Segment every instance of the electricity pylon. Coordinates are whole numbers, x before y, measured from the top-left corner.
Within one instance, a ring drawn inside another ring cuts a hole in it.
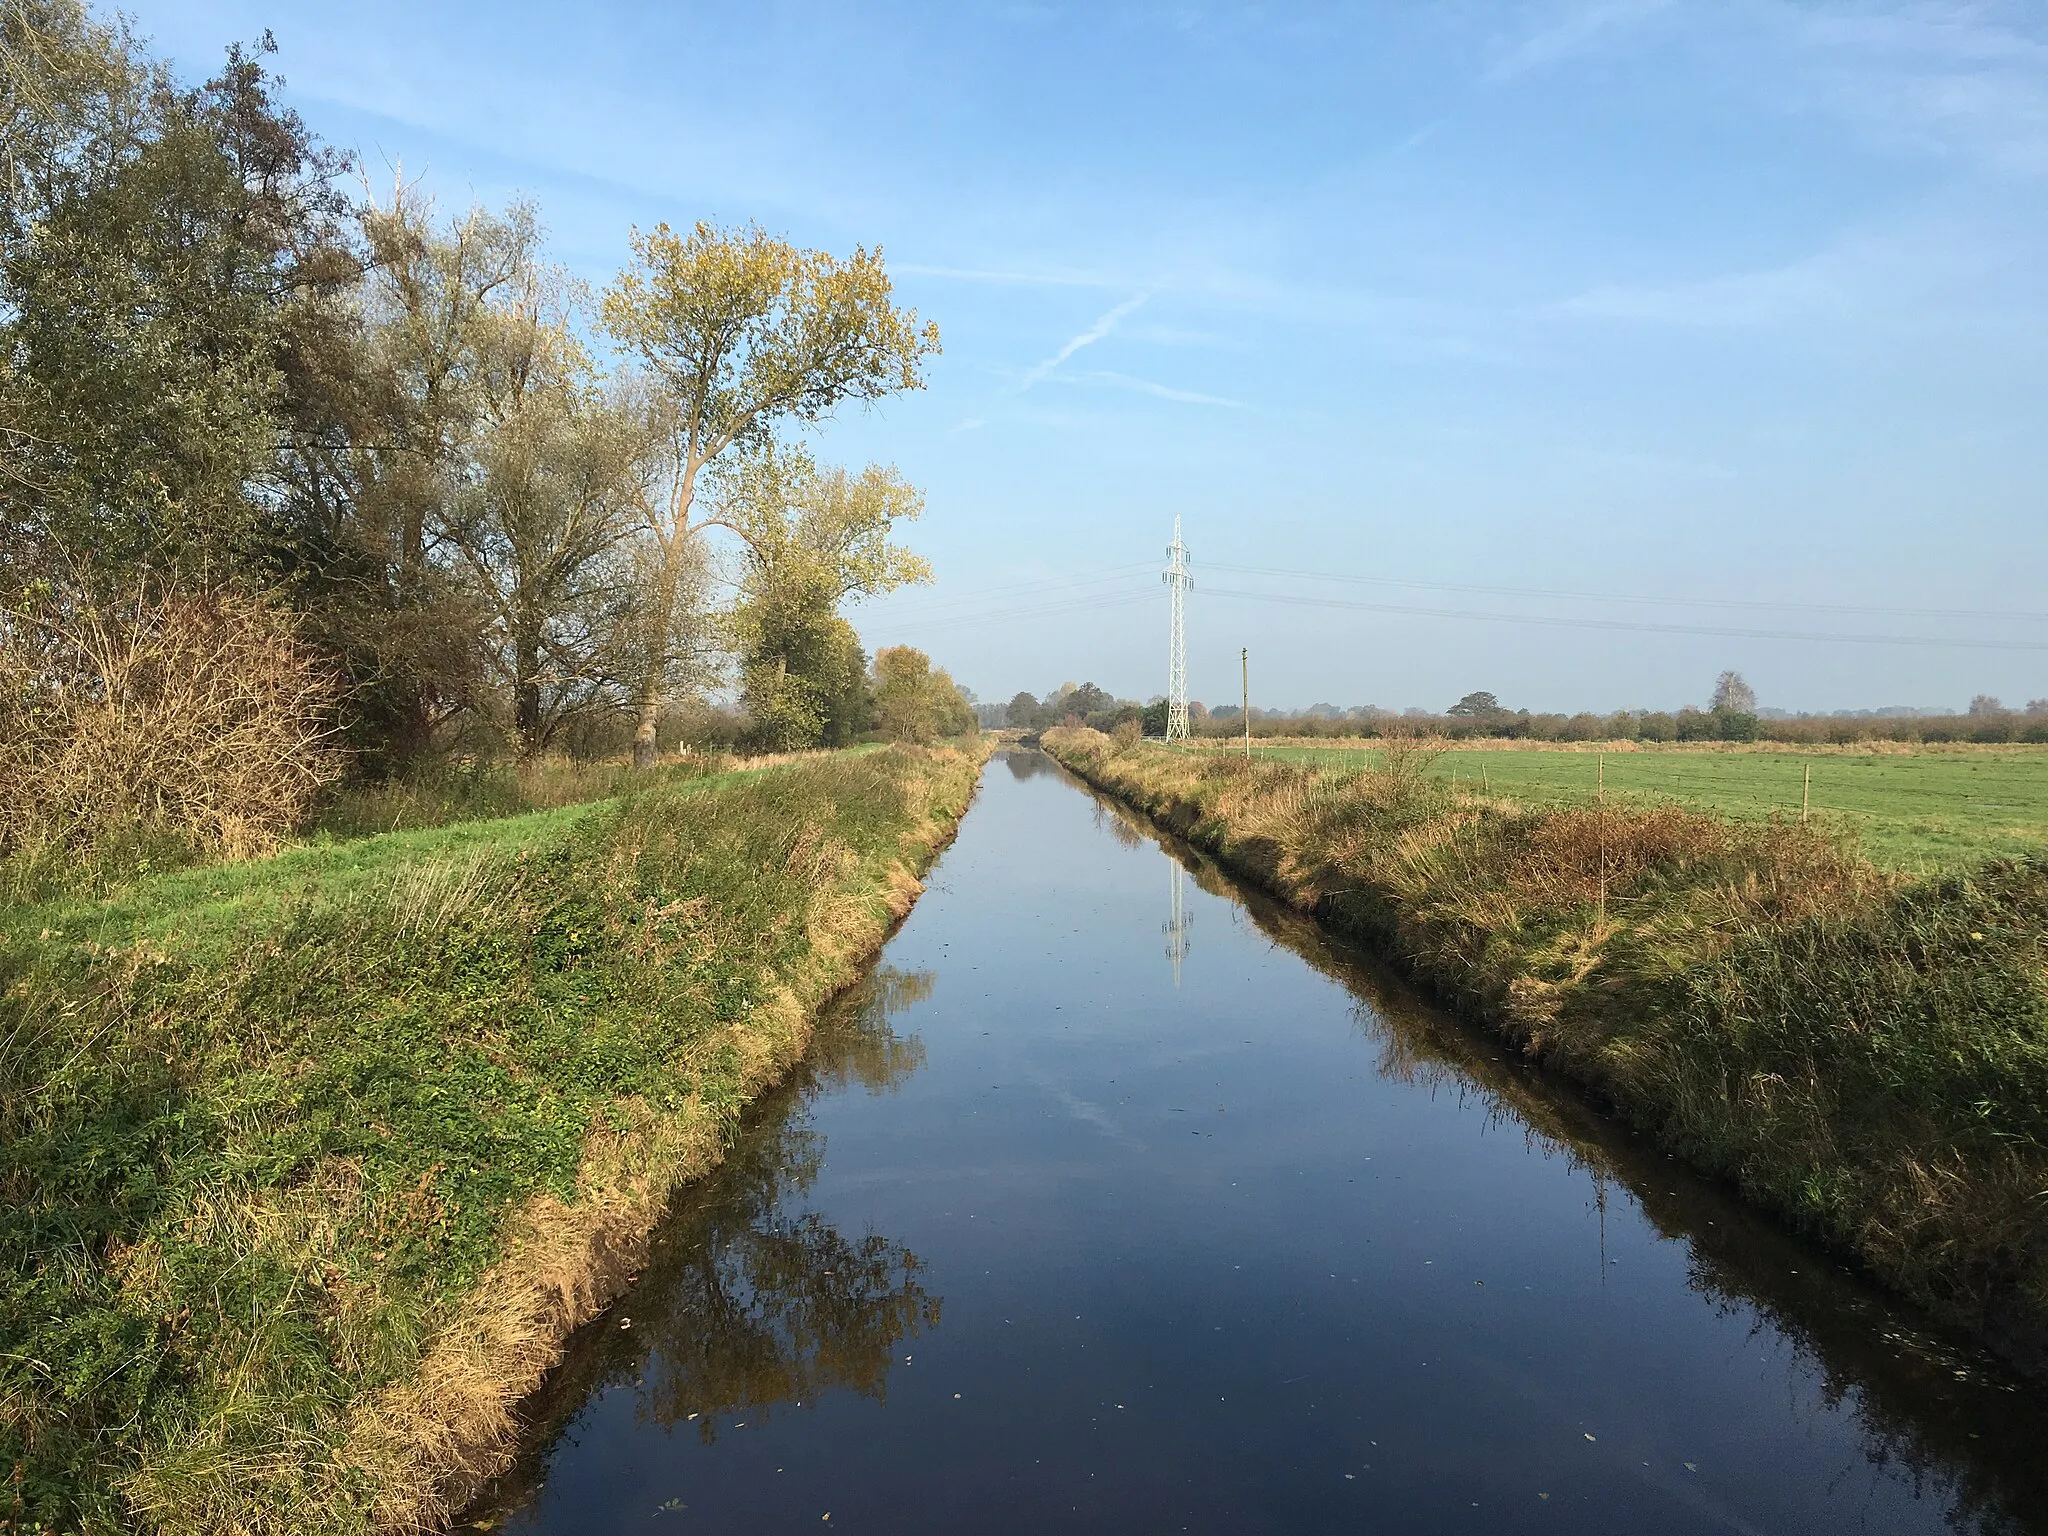
[[[1193,583],[1188,567],[1188,551],[1181,539],[1181,519],[1176,515],[1173,542],[1168,548],[1169,564],[1162,578],[1171,588],[1170,668],[1166,738],[1168,742],[1187,740],[1190,736],[1185,657],[1185,594]]]

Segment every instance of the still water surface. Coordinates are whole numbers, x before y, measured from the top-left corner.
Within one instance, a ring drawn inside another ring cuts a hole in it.
[[[1592,1533],[2048,1531],[2048,1420],[2042,1400],[1614,1126],[1477,1034],[1420,1005],[1368,963],[1098,800],[1036,753],[995,761],[975,805],[871,981],[828,1020],[808,1071],[758,1108],[727,1166],[678,1206],[635,1290],[574,1340],[567,1364],[534,1407],[531,1455],[474,1513],[471,1527],[527,1533],[799,1530]]]

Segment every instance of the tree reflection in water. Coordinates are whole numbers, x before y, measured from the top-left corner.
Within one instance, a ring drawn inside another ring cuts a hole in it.
[[[1021,781],[1042,776],[1057,777],[1062,771],[1053,760],[1042,752],[1034,749],[1020,749],[1002,753],[1002,759],[1014,778]]]
[[[929,996],[936,976],[881,967],[822,1018],[809,1059],[784,1085],[751,1108],[721,1168],[681,1196],[656,1238],[636,1287],[573,1340],[563,1363],[528,1406],[528,1454],[470,1512],[471,1529],[486,1528],[529,1500],[545,1475],[546,1451],[581,1408],[605,1391],[632,1389],[637,1417],[667,1427],[691,1423],[708,1444],[727,1415],[763,1422],[776,1407],[806,1405],[836,1390],[882,1400],[897,1344],[939,1324],[942,1302],[922,1284],[923,1264],[908,1248],[876,1233],[851,1239],[802,1204],[822,1168],[825,1143],[806,1111],[818,1093],[857,1085],[871,1093],[890,1093],[925,1063],[922,1042],[891,1031],[889,1017]]]
[[[896,1343],[938,1323],[941,1303],[920,1284],[922,1265],[912,1251],[876,1233],[850,1240],[814,1212],[793,1210],[823,1167],[824,1142],[803,1110],[822,1088],[858,1085],[873,1093],[890,1092],[925,1061],[921,1041],[894,1035],[888,1017],[930,995],[934,976],[883,969],[821,1025],[806,1078],[752,1118],[719,1172],[679,1206],[630,1302],[636,1348],[644,1360],[638,1412],[664,1426],[696,1419],[701,1437],[715,1440],[719,1415],[739,1412],[762,1421],[776,1404],[801,1404],[837,1388],[880,1399]]]

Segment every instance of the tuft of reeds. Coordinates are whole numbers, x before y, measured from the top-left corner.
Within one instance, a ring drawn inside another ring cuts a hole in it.
[[[1472,792],[1410,770],[1405,759],[1342,770],[1123,746],[1088,730],[1048,731],[1044,747],[1070,768],[1331,926],[1375,942],[1446,1000],[1578,1081],[1657,1141],[1988,1342],[2025,1371],[2048,1372],[2048,948],[2048,857],[1986,863],[1968,874],[1924,882],[1877,870],[1837,836],[1789,819],[1743,823],[1651,801],[1542,806]]]
[[[974,787],[979,760],[959,752],[891,747],[672,785],[585,808],[371,839],[142,881],[112,898],[0,911],[0,1469],[0,1528],[25,1531],[321,1533],[433,1529],[510,1456],[516,1406],[556,1357],[565,1334],[616,1293],[674,1188],[718,1161],[740,1109],[800,1057],[818,1005],[846,983],[921,889],[916,874],[950,834]]]

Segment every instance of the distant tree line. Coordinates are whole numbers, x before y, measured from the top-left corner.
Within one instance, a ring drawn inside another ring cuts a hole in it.
[[[1472,691],[1440,712],[1319,703],[1302,710],[1251,708],[1252,735],[1340,738],[1427,734],[1458,740],[1499,739],[1557,742],[1588,741],[1850,743],[1861,741],[1932,742],[2048,742],[2048,699],[2033,699],[2021,710],[2006,709],[1996,698],[1979,694],[1964,713],[1870,711],[1836,714],[1798,714],[1760,709],[1755,692],[1739,672],[1721,673],[1705,707],[1596,713],[1537,712],[1504,706],[1493,692]],[[984,724],[1037,730],[1072,722],[1108,732],[1131,723],[1148,735],[1164,736],[1167,704],[1160,698],[1148,704],[1113,697],[1095,685],[1068,683],[1041,699],[1022,691],[1006,705],[985,708]],[[1190,725],[1196,736],[1225,737],[1244,733],[1245,713],[1237,704],[1209,709],[1191,700]]]
[[[1759,710],[1755,693],[1738,672],[1722,673],[1706,708],[1566,714],[1507,708],[1489,691],[1471,691],[1439,714],[1415,708],[1395,713],[1364,705],[1342,710],[1324,703],[1302,711],[1252,710],[1252,734],[1339,737],[1432,734],[1454,739],[1499,739],[1564,742],[1622,740],[1647,742],[1774,741],[1789,744],[1850,744],[1861,741],[2022,743],[2048,741],[2048,699],[2033,700],[2022,710],[2008,710],[1996,699],[1980,694],[1963,714],[1866,712],[1851,714],[1794,714]],[[1234,705],[1208,713],[1195,727],[1197,734],[1228,735],[1244,731],[1243,712]]]
[[[1149,705],[1115,697],[1090,681],[1077,685],[1069,681],[1040,698],[1022,690],[1000,709],[1001,719],[988,719],[988,724],[1035,731],[1066,724],[1083,725],[1110,733],[1127,725],[1151,735],[1164,735],[1167,705],[1160,699]]]
[[[843,743],[875,729],[923,734],[957,725],[966,707],[917,652],[869,662],[841,607],[931,576],[894,538],[923,500],[893,468],[818,464],[803,438],[841,407],[921,387],[937,330],[897,304],[879,253],[804,251],[753,226],[636,231],[630,265],[596,295],[548,259],[532,208],[439,210],[403,181],[378,194],[277,99],[267,37],[196,86],[75,0],[0,0],[0,797],[85,826],[94,803],[176,820],[214,788],[199,779],[198,745],[242,732],[245,794],[295,805],[337,773],[392,774],[446,751],[517,755],[630,749],[642,764],[689,727],[774,750]]]

